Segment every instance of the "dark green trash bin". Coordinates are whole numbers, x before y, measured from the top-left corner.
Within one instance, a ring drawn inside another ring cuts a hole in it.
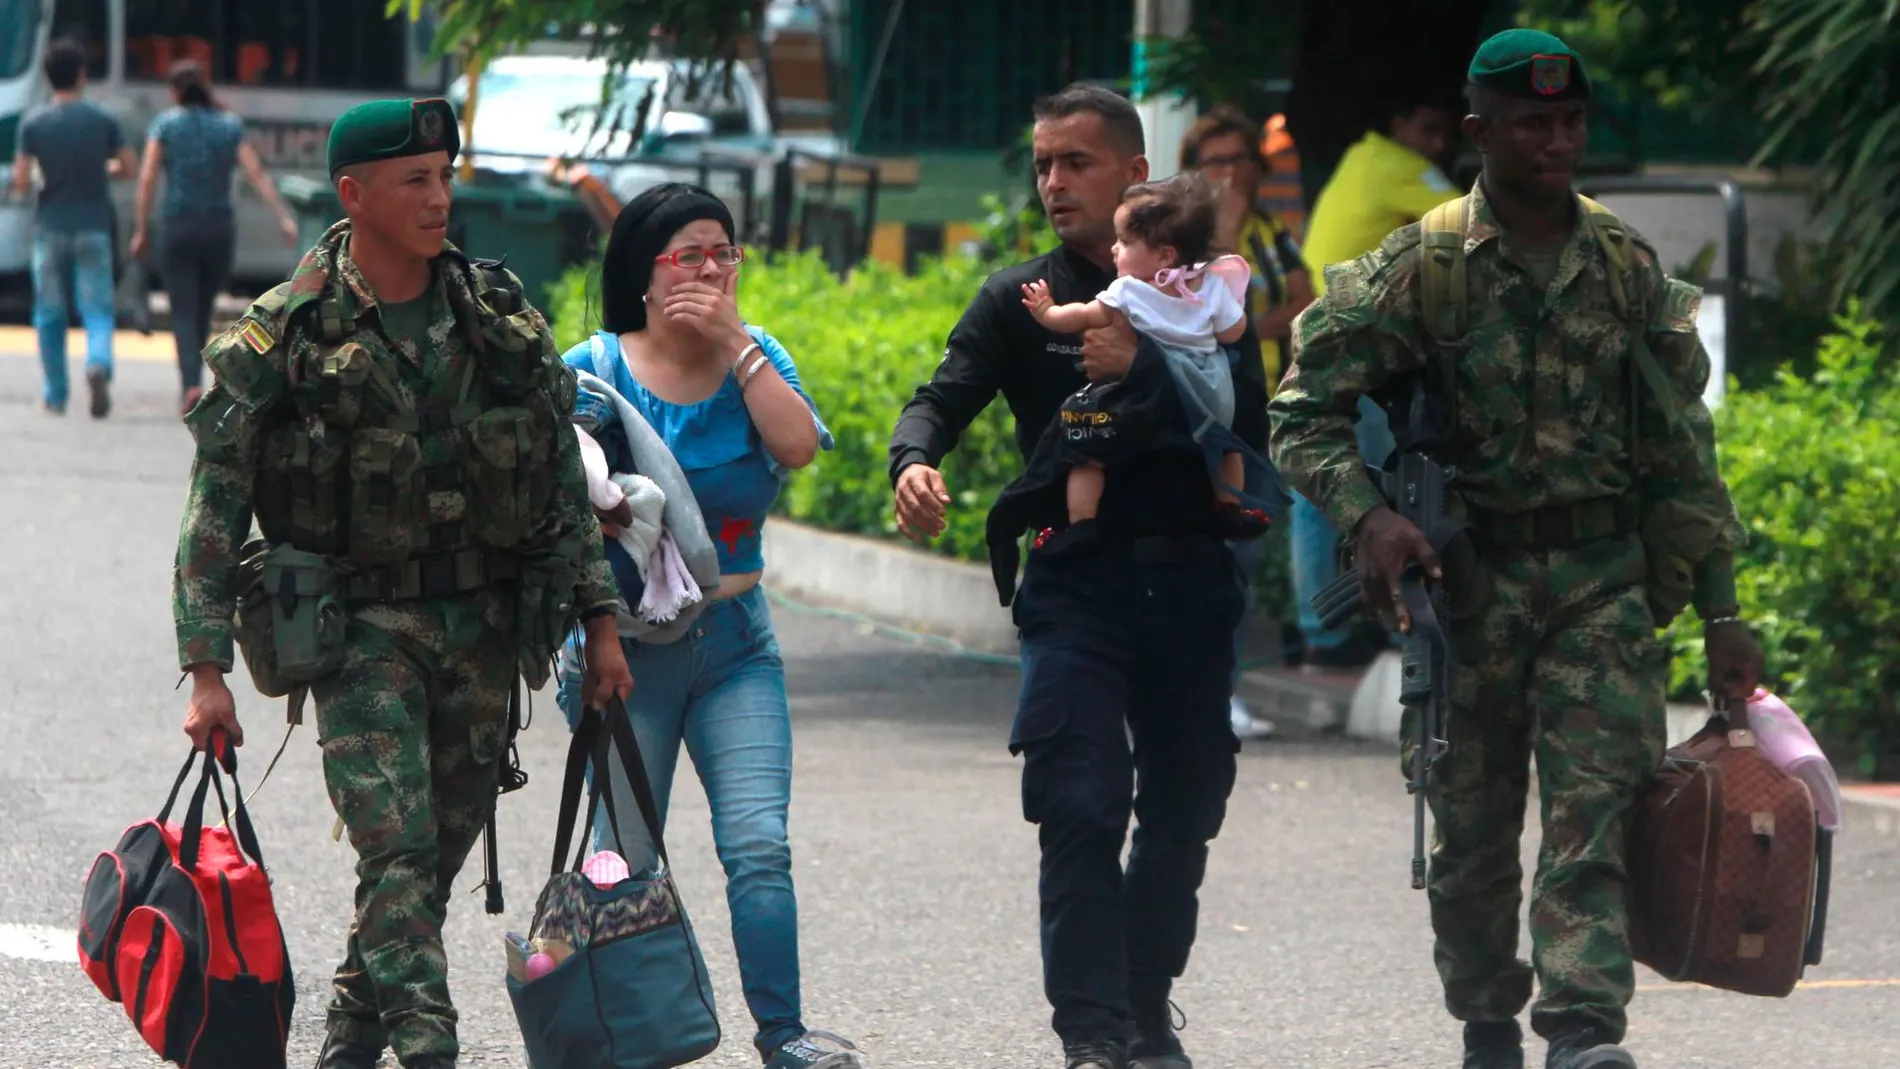
[[[471,257],[501,260],[521,280],[530,301],[547,314],[551,303],[549,290],[569,267],[594,260],[599,236],[592,219],[580,201],[568,190],[525,185],[478,182],[456,186],[448,236],[451,243]],[[279,181],[280,194],[298,217],[300,243],[308,249],[344,214],[332,184],[300,176],[288,176]]]

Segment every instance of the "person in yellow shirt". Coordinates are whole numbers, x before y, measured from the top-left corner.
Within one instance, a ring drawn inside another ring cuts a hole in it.
[[[1432,208],[1461,194],[1435,161],[1445,156],[1460,121],[1457,110],[1415,100],[1402,102],[1389,116],[1384,129],[1370,130],[1345,153],[1314,203],[1304,244],[1304,256],[1315,295],[1324,293],[1324,266],[1355,259],[1377,247],[1393,231],[1420,219]],[[1306,669],[1361,667],[1389,645],[1390,638],[1374,627],[1333,631],[1322,630],[1310,600],[1337,577],[1337,532],[1312,502],[1294,493],[1291,519],[1292,569]],[[1360,448],[1369,463],[1380,463],[1395,447],[1384,412],[1369,400],[1361,398],[1357,432]]]
[[[1313,299],[1313,289],[1300,248],[1286,225],[1259,204],[1259,187],[1271,169],[1260,148],[1261,126],[1230,105],[1219,105],[1200,117],[1185,134],[1180,151],[1180,169],[1200,171],[1222,193],[1216,231],[1216,249],[1241,255],[1252,268],[1246,307],[1258,335],[1270,395],[1286,369],[1291,323]],[[1244,611],[1235,632],[1235,665],[1230,696],[1230,721],[1237,738],[1266,738],[1276,730],[1271,720],[1256,716],[1236,690],[1244,662],[1244,644],[1255,605],[1254,579],[1265,561],[1266,538],[1230,544],[1243,575]]]

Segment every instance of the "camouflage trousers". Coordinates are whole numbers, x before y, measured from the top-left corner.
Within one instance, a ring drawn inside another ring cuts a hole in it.
[[[451,887],[496,804],[499,759],[505,739],[508,694],[517,665],[511,642],[512,600],[487,591],[448,599],[371,605],[357,611],[348,623],[345,658],[339,670],[312,687],[328,794],[358,857],[354,919],[328,1007],[329,1031],[342,1040],[394,1051],[405,1066],[421,1056],[455,1058],[459,1050],[442,935]]]
[[[1564,550],[1496,553],[1489,560],[1496,590],[1482,613],[1452,625],[1455,676],[1446,752],[1434,769],[1426,793],[1435,824],[1427,881],[1437,963],[1449,1012],[1464,1022],[1514,1019],[1530,999],[1533,966],[1517,957],[1523,877],[1520,849],[1532,757],[1538,774],[1542,842],[1531,894],[1529,924],[1539,997],[1531,1012],[1531,1028],[1546,1038],[1589,1027],[1621,1040],[1635,980],[1627,933],[1626,837],[1634,803],[1660,763],[1665,744],[1666,649],[1654,630],[1643,592],[1644,554],[1638,541],[1614,538]],[[1409,776],[1412,726],[1405,724],[1404,768]]]

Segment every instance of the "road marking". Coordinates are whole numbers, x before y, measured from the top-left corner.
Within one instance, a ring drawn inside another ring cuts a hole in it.
[[[74,963],[78,960],[77,932],[47,926],[16,924],[0,924],[0,956],[31,960]]]
[[[1900,987],[1900,978],[1882,978],[1878,979],[1853,979],[1802,981],[1796,984],[1796,990],[1843,989],[1856,989],[1890,987]],[[1635,988],[1636,992],[1649,993],[1702,991],[1709,992],[1717,989],[1694,983],[1677,983],[1657,985],[1640,985]]]
[[[149,337],[136,331],[116,330],[113,336],[113,360],[146,363],[170,363],[176,360],[175,343],[170,331],[154,331]],[[34,328],[15,325],[0,325],[0,353],[38,359],[38,338]],[[69,361],[76,363],[83,360],[88,347],[83,330],[69,330],[67,349]]]

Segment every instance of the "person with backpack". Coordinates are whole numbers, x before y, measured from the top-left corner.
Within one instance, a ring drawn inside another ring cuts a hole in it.
[[[1469,65],[1467,136],[1483,157],[1483,173],[1468,194],[1395,231],[1372,253],[1328,268],[1324,295],[1296,321],[1292,370],[1270,405],[1272,461],[1354,539],[1365,604],[1411,631],[1400,587],[1416,564],[1449,600],[1450,715],[1426,794],[1437,827],[1426,884],[1446,1007],[1464,1025],[1465,1069],[1522,1069],[1521,1012],[1539,985],[1529,1024],[1548,1041],[1548,1069],[1634,1069],[1623,1042],[1634,981],[1627,912],[1626,820],[1663,758],[1668,649],[1657,633],[1691,603],[1704,623],[1713,692],[1746,698],[1760,673],[1760,651],[1738,612],[1732,549],[1739,523],[1717,465],[1711,417],[1701,398],[1711,364],[1695,330],[1699,290],[1663,274],[1652,244],[1571,187],[1586,140],[1587,73],[1579,56],[1551,34],[1513,29],[1486,40]],[[1437,548],[1374,487],[1356,447],[1352,420],[1364,395],[1386,403],[1400,451],[1427,449],[1454,474],[1449,487],[1471,532]],[[1531,963],[1517,957],[1522,877],[1519,848],[1533,755],[1542,807],[1542,848],[1530,902]],[[1423,393],[1433,406],[1402,405]]]
[[[520,681],[535,690],[551,678],[553,658],[577,617],[591,639],[586,698],[598,708],[633,687],[615,632],[616,593],[569,418],[576,389],[540,313],[527,303],[517,278],[494,262],[472,260],[446,241],[459,136],[455,111],[445,100],[396,100],[360,104],[337,119],[328,138],[328,168],[347,219],[334,224],[286,281],[263,295],[204,351],[216,381],[184,418],[197,443],[176,556],[173,602],[180,666],[194,678],[185,731],[201,750],[219,728],[243,744],[226,675],[238,645],[261,694],[290,697],[294,723],[306,693],[313,698],[328,795],[358,857],[354,921],[333,984],[320,1069],[373,1069],[389,1047],[404,1069],[453,1069],[460,1054],[442,936],[451,886],[486,826],[492,853],[497,789],[521,780],[511,760]],[[248,542],[254,516],[263,538]]]

